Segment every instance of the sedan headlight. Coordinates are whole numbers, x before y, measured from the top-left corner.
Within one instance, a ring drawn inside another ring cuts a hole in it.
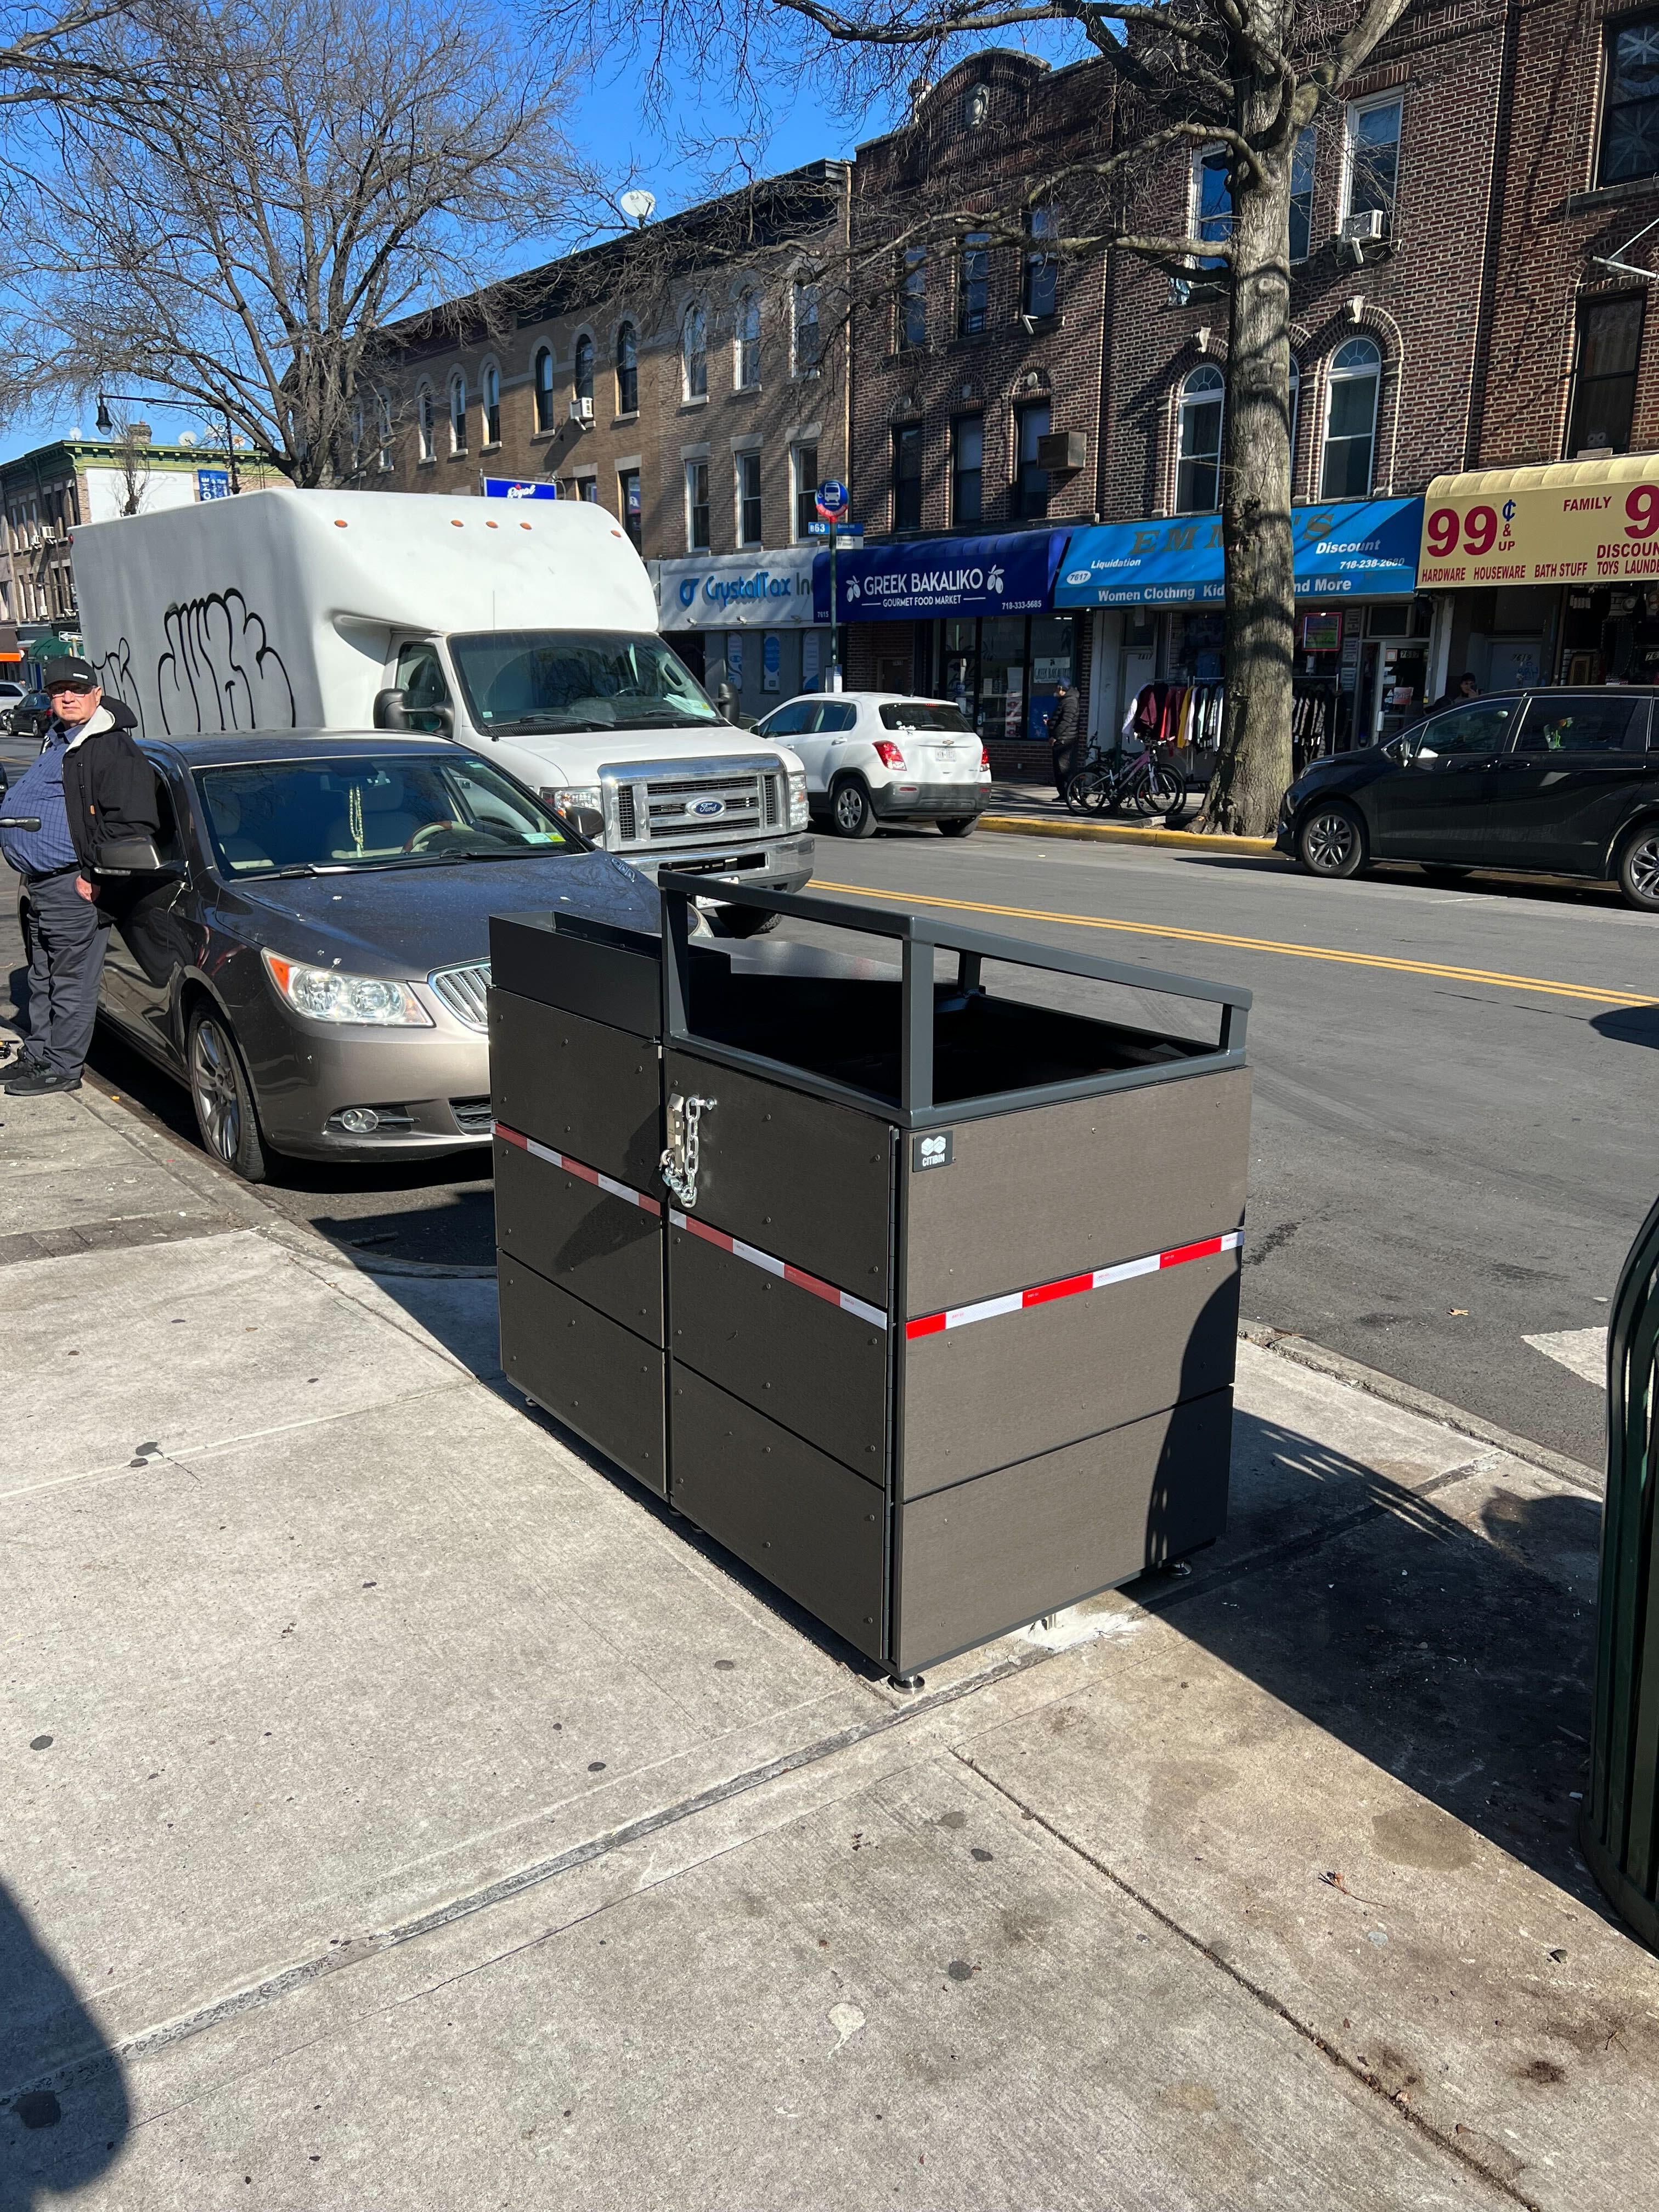
[[[599,786],[542,787],[538,795],[582,836],[598,842],[604,839],[603,793]]]
[[[805,769],[793,769],[787,770],[788,829],[793,831],[805,830],[809,824],[810,817]]]
[[[319,1022],[386,1026],[434,1026],[434,1021],[409,986],[397,981],[356,975],[289,961],[265,950],[261,957],[280,994],[301,1015]]]

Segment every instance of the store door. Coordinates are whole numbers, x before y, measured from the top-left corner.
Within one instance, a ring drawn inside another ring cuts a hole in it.
[[[1376,857],[1473,863],[1491,862],[1493,838],[1493,761],[1506,744],[1515,709],[1513,701],[1480,701],[1431,718],[1403,738],[1401,762],[1369,787]]]

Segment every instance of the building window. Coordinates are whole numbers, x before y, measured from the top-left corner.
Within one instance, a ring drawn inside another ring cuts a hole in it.
[[[553,356],[550,349],[544,346],[537,350],[532,366],[535,430],[539,434],[550,433],[554,428]]]
[[[365,434],[365,416],[362,403],[354,402],[349,410],[350,468],[354,474],[362,469]],[[49,526],[52,516],[52,501],[49,496],[47,505]]]
[[[1363,104],[1350,104],[1347,109],[1346,215],[1358,215],[1374,211],[1382,215],[1385,232],[1393,230],[1397,191],[1402,110],[1401,97],[1396,95]]]
[[[895,531],[916,530],[921,526],[922,497],[923,428],[918,423],[896,427],[892,433],[893,523]]]
[[[1290,359],[1288,381],[1288,426],[1290,468],[1293,496],[1297,458],[1297,443],[1299,422],[1299,396],[1300,377],[1298,361],[1292,352]]]
[[[468,447],[467,401],[465,378],[459,372],[453,377],[450,387],[450,441],[452,454],[465,454]]]
[[[811,536],[810,526],[817,520],[816,501],[818,477],[818,449],[815,444],[796,445],[793,453],[794,532],[796,542],[804,542]]]
[[[1659,173],[1659,15],[1615,27],[1609,35],[1601,154],[1598,180],[1604,185]]]
[[[619,415],[633,415],[638,411],[638,352],[636,331],[631,322],[624,322],[618,331],[616,347],[617,410]]]
[[[500,374],[496,366],[492,363],[486,367],[483,378],[483,420],[485,447],[499,446],[501,438]]]
[[[687,401],[706,398],[708,392],[708,371],[705,315],[701,307],[695,304],[686,310],[682,331],[683,398]]]
[[[1179,402],[1176,503],[1177,513],[1207,513],[1218,507],[1225,383],[1221,370],[1211,363],[1194,369],[1185,380]]]
[[[978,231],[967,234],[963,240],[959,259],[957,328],[960,335],[975,335],[988,328],[989,233]]]
[[[377,467],[381,472],[389,471],[392,466],[392,445],[393,431],[392,399],[389,394],[383,392],[375,395],[375,410],[377,451]]]
[[[689,549],[693,552],[707,551],[710,549],[709,463],[705,459],[689,461],[686,465],[687,537]]]
[[[628,537],[637,551],[642,549],[642,520],[640,470],[632,469],[618,471],[619,509]]]
[[[978,415],[954,418],[951,428],[951,512],[953,523],[958,527],[979,525],[983,517],[983,422]]]
[[[1193,157],[1192,185],[1192,212],[1193,236],[1206,241],[1226,242],[1231,237],[1232,227],[1230,166],[1230,155],[1224,149],[1212,149],[1197,151]],[[1225,265],[1219,258],[1206,258],[1199,264],[1200,268],[1214,269]]]
[[[1333,356],[1328,374],[1320,495],[1321,499],[1364,498],[1371,489],[1376,413],[1382,362],[1377,346],[1367,337],[1347,340]]]
[[[739,391],[757,388],[761,382],[761,310],[759,296],[754,290],[745,290],[738,299],[734,329],[734,386]]]
[[[591,419],[594,393],[594,349],[592,337],[584,332],[576,340],[574,358],[574,392],[578,402],[586,402],[586,416]]]
[[[1619,453],[1630,450],[1644,312],[1643,295],[1583,302],[1580,307],[1567,453],[1569,459],[1584,452],[1607,450]]]
[[[583,502],[599,505],[599,493],[597,475],[578,478],[577,483],[578,497]]]
[[[1016,512],[1021,518],[1037,518],[1047,514],[1049,483],[1048,472],[1038,465],[1039,441],[1048,434],[1051,426],[1051,409],[1047,402],[1023,406],[1016,410],[1017,445]]]
[[[817,374],[821,362],[821,346],[819,286],[816,280],[799,280],[793,286],[793,372],[801,377]]]
[[[1030,210],[1027,223],[1031,244],[1026,252],[1024,273],[1023,301],[1024,313],[1036,321],[1054,317],[1058,307],[1059,259],[1051,245],[1060,236],[1060,211],[1051,207],[1039,207]]]
[[[745,451],[736,455],[736,477],[738,542],[742,548],[758,547],[763,541],[762,511],[762,457],[758,451]]]
[[[1289,225],[1289,258],[1292,263],[1306,260],[1310,252],[1316,148],[1316,131],[1310,125],[1300,133],[1292,153]]]
[[[898,343],[901,349],[916,349],[925,346],[927,339],[927,250],[923,247],[906,248],[902,258],[898,315]]]

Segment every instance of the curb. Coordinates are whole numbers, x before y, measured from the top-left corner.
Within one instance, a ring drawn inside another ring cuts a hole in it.
[[[1063,817],[1049,820],[1036,817],[1000,815],[987,812],[979,817],[979,827],[995,833],[1047,836],[1230,854],[1241,856],[1273,855],[1277,850],[1273,839],[1264,837],[1233,836],[1167,829],[1086,823]]]
[[[1498,1449],[1511,1457],[1553,1474],[1575,1488],[1601,1498],[1606,1487],[1602,1474],[1582,1462],[1504,1430],[1443,1400],[1300,1337],[1262,1323],[1240,1322],[1239,1338],[1300,1366],[1342,1382]]]

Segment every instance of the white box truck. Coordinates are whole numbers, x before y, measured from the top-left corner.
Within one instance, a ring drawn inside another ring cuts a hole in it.
[[[86,651],[149,737],[245,729],[360,732],[378,726],[444,733],[500,761],[600,844],[650,873],[666,864],[785,890],[804,886],[813,869],[804,775],[796,756],[726,724],[656,629],[656,599],[640,556],[615,520],[594,504],[282,489],[76,527],[71,553]],[[742,928],[751,917],[734,907],[725,918]]]

